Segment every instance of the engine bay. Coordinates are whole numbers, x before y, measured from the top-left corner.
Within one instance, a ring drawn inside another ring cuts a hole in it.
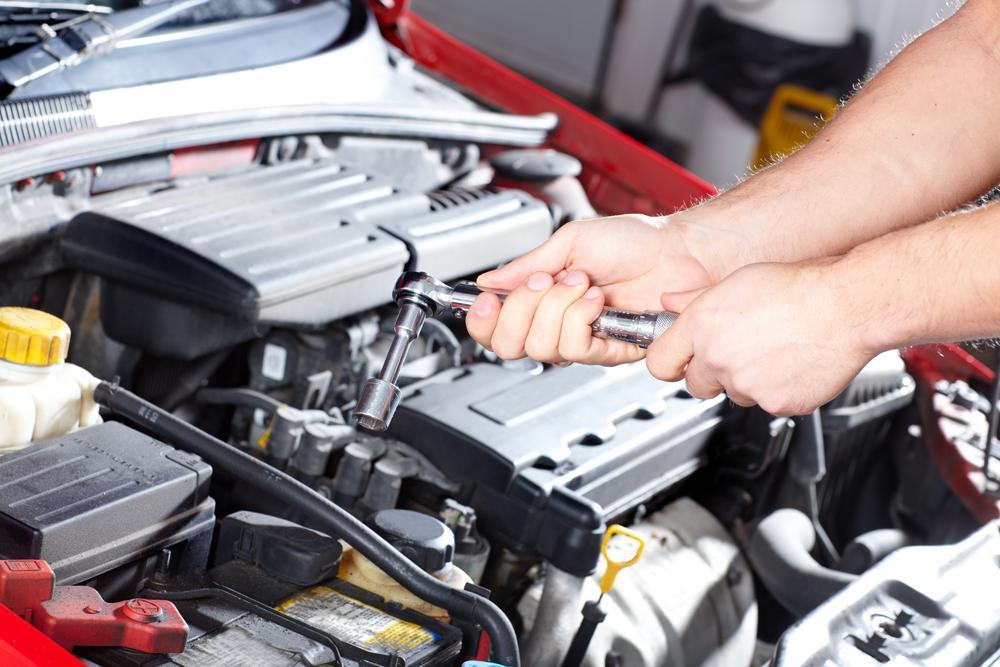
[[[988,431],[992,373],[959,348],[883,353],[837,398],[813,415],[792,419],[689,395],[683,384],[655,381],[641,362],[612,368],[503,361],[471,340],[460,317],[447,311],[427,320],[399,371],[400,409],[384,434],[359,427],[353,416],[363,386],[389,356],[396,314],[392,285],[403,271],[423,271],[445,282],[469,280],[534,248],[566,222],[607,210],[578,158],[543,145],[558,119],[494,112],[419,70],[368,26],[355,45],[386,55],[370,78],[395,82],[352,113],[387,121],[368,132],[313,119],[282,132],[173,145],[124,153],[121,129],[99,127],[79,142],[76,161],[51,171],[54,155],[23,144],[0,157],[6,227],[0,237],[4,262],[0,409],[30,416],[0,432],[0,607],[91,666],[453,665],[476,660],[531,667],[606,667],[914,664],[952,666],[990,664],[1000,653],[1000,598],[992,594],[1000,548]],[[18,366],[42,341],[52,373],[25,374]],[[612,556],[621,535],[641,545],[620,573]],[[392,107],[405,79],[405,114]],[[335,50],[314,58],[348,58]]]

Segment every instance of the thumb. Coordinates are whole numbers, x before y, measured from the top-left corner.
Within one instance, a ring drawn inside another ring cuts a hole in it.
[[[660,301],[663,308],[667,311],[675,313],[680,313],[693,301],[705,291],[709,288],[706,287],[678,292],[665,292],[661,294]]]
[[[532,273],[541,272],[555,275],[565,268],[573,239],[575,235],[571,225],[557,232],[545,242],[528,253],[500,268],[480,275],[476,281],[479,286],[490,289],[510,291],[522,284]]]

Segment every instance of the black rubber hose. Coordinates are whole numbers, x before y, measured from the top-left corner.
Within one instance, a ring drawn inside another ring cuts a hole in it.
[[[509,620],[497,606],[487,599],[466,591],[453,589],[422,570],[364,524],[341,508],[290,476],[235,448],[116,385],[103,382],[94,390],[94,398],[97,403],[175,446],[198,455],[211,465],[267,493],[301,512],[312,528],[342,538],[392,578],[419,598],[444,609],[456,618],[473,622],[483,627],[490,638],[495,660],[501,664],[518,667],[520,663],[516,636]]]
[[[819,564],[810,553],[815,544],[816,536],[811,520],[803,513],[794,509],[780,509],[765,517],[758,525],[750,540],[747,554],[755,571],[767,589],[779,603],[791,612],[801,617],[857,579],[855,575],[826,568]]]
[[[212,388],[200,389],[195,396],[195,402],[207,405],[219,405],[262,410],[271,416],[283,403],[261,392],[246,388]]]

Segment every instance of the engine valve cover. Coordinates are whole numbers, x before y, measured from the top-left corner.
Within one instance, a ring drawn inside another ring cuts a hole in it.
[[[681,383],[663,383],[651,377],[642,364],[608,368],[585,366],[524,371],[485,363],[443,373],[410,388],[389,430],[393,436],[413,446],[451,478],[465,484],[468,504],[474,506],[487,536],[511,548],[536,551],[567,572],[587,575],[596,565],[604,521],[634,507],[691,474],[705,461],[710,436],[722,420],[723,396],[705,402],[689,396]]]

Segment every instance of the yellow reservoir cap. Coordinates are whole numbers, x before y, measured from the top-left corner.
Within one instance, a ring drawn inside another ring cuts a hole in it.
[[[13,363],[36,366],[48,366],[61,363],[67,358],[70,338],[70,328],[63,320],[48,313],[34,309],[19,307],[0,307],[0,359]]]

